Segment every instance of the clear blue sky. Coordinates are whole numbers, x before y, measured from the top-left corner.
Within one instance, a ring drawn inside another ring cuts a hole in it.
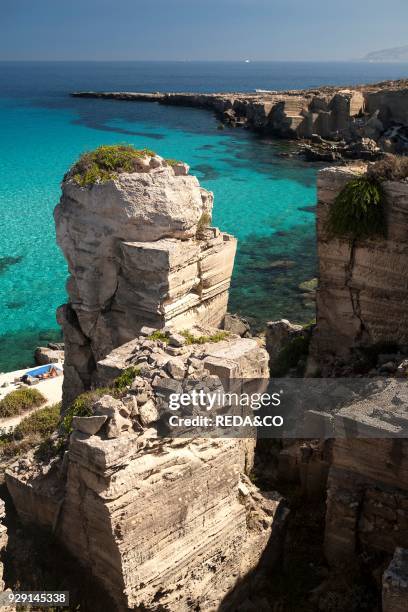
[[[256,60],[288,59],[293,60],[355,59],[375,50],[408,44],[408,0],[58,0],[0,0],[0,59],[67,60],[149,60],[231,60],[249,58]]]

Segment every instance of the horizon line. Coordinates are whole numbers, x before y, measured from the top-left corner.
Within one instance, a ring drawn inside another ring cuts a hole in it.
[[[110,63],[127,62],[172,63],[269,63],[273,62],[292,63],[349,63],[353,62],[372,63],[395,63],[408,64],[408,61],[386,60],[381,60],[375,61],[362,58],[334,59],[249,59],[245,58],[241,59],[166,59],[86,59],[31,59],[23,58],[13,59],[0,57],[0,62],[16,63],[20,62],[31,63],[58,63],[75,62],[82,63],[87,62],[94,63],[101,62]]]

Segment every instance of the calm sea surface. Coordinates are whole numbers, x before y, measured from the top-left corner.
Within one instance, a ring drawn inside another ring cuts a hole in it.
[[[262,139],[244,130],[217,130],[217,121],[210,112],[161,106],[155,104],[75,99],[69,97],[68,92],[81,89],[151,91],[252,91],[256,88],[273,89],[299,88],[329,84],[350,84],[408,77],[408,64],[328,63],[192,63],[129,62],[117,63],[0,63],[0,372],[31,364],[34,346],[59,336],[54,309],[65,300],[66,265],[56,245],[52,214],[60,194],[60,182],[65,172],[82,152],[104,143],[124,142],[153,149],[162,156],[186,160],[204,186],[215,193],[214,223],[238,236],[239,244],[229,307],[260,322],[282,316],[305,322],[314,316],[314,308],[306,304],[298,285],[316,274],[314,215],[316,166],[280,157],[279,153],[290,149],[290,143]],[[273,262],[284,259],[294,262],[288,270],[274,266]]]

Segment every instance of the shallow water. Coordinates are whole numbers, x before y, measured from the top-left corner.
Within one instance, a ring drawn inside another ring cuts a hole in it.
[[[231,291],[230,310],[239,312],[259,322],[283,316],[305,322],[314,316],[313,305],[305,301],[298,283],[315,276],[316,264],[313,210],[301,210],[314,205],[316,166],[280,157],[278,153],[291,148],[288,143],[262,139],[244,130],[227,129],[219,131],[214,117],[210,112],[151,104],[68,98],[73,89],[190,90],[244,89],[314,85],[320,73],[320,82],[349,82],[354,73],[337,70],[336,80],[330,81],[330,69],[304,67],[303,82],[299,65],[292,65],[292,78],[287,64],[285,79],[280,65],[253,66],[244,74],[242,65],[176,64],[163,68],[163,64],[0,64],[0,371],[14,369],[31,363],[33,350],[38,343],[59,337],[54,311],[65,299],[66,265],[56,245],[52,213],[60,194],[60,182],[65,172],[82,152],[104,143],[124,142],[153,149],[162,156],[187,161],[204,186],[215,193],[214,224],[238,237],[239,244]],[[275,264],[281,260],[290,260],[289,264]]]

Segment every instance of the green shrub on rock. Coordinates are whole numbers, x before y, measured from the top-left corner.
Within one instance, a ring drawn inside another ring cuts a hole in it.
[[[112,388],[104,387],[84,392],[81,394],[74,400],[65,413],[62,423],[63,430],[66,434],[70,434],[72,431],[72,421],[74,416],[92,416],[92,407],[99,399],[101,397],[106,394],[110,395],[114,394]]]
[[[21,414],[33,408],[43,405],[46,401],[46,399],[41,392],[33,388],[22,388],[11,392],[0,401],[0,418],[6,418]]]
[[[339,193],[330,209],[326,229],[330,238],[357,239],[364,239],[376,237],[386,237],[386,223],[384,207],[384,192],[380,182],[367,176],[361,176],[350,181]]]
[[[60,418],[60,403],[51,406],[47,406],[38,410],[21,420],[14,430],[0,436],[0,454],[1,458],[10,459],[27,452],[34,447],[41,444],[51,436],[57,430]]]
[[[38,435],[42,437],[50,434],[57,429],[60,418],[60,412],[61,404],[58,403],[53,405],[43,408],[24,418],[14,429],[14,438],[20,440],[27,438],[33,435]]]
[[[139,373],[139,368],[135,367],[129,367],[120,374],[114,381],[113,386],[117,393],[121,393],[126,391],[127,387],[130,387],[132,383],[135,378]]]
[[[137,169],[140,159],[146,157],[152,157],[156,154],[148,149],[136,149],[130,145],[103,145],[93,151],[84,153],[72,168],[69,174],[77,184],[83,187],[100,182],[101,183],[116,178],[118,173],[129,173],[133,172]]]

